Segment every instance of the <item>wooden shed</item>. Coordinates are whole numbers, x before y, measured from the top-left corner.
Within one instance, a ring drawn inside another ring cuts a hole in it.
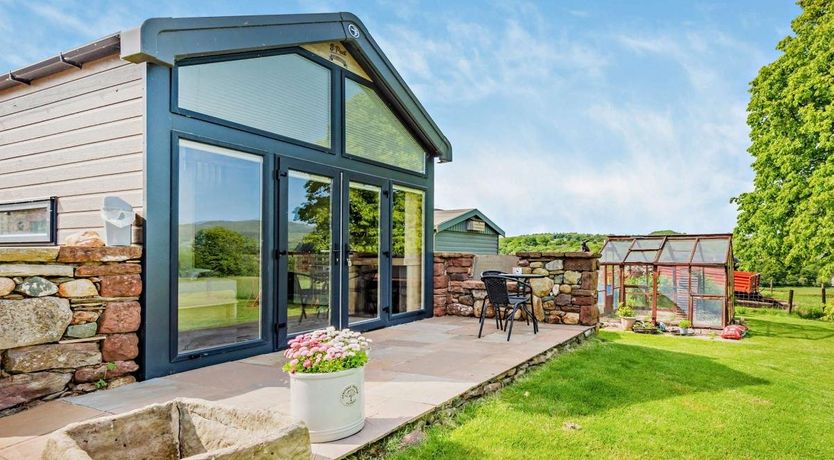
[[[435,235],[435,250],[441,252],[459,252],[483,255],[498,255],[498,236],[504,236],[505,232],[476,208],[469,209],[454,209],[448,210],[434,209]]]

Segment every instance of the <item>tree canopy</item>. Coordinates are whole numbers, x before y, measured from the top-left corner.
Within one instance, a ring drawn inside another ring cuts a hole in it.
[[[777,49],[783,52],[775,61],[761,68],[756,78],[751,82],[748,121],[752,143],[747,151],[753,156],[754,190],[732,199],[738,204],[739,213],[735,234],[735,253],[744,269],[761,272],[765,278],[784,283],[807,283],[829,279],[834,271],[834,157],[834,34],[834,4],[829,0],[800,0],[802,13],[792,21],[793,36],[788,36],[778,43]]]

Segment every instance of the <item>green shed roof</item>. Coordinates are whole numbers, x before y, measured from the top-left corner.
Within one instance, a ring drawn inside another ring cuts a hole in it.
[[[450,228],[457,224],[476,217],[483,221],[501,236],[506,235],[504,231],[487,217],[482,212],[475,208],[469,208],[467,209],[449,209],[451,210],[437,209],[434,210],[434,224],[436,233]]]

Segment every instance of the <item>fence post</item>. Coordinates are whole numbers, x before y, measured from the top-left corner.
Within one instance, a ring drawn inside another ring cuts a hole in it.
[[[793,308],[794,290],[792,289],[789,290],[788,303],[788,313],[791,314]]]
[[[826,287],[824,282],[822,283],[821,284],[821,294],[823,308],[825,306],[827,302],[826,299]]]

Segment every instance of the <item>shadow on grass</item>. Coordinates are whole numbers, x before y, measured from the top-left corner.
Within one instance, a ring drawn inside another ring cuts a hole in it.
[[[768,381],[734,370],[711,359],[701,356],[600,340],[570,354],[560,357],[529,378],[507,388],[500,397],[518,411],[556,416],[582,416],[610,410],[615,408],[694,393],[719,391],[746,386],[767,384]]]
[[[834,325],[830,325],[830,323],[821,323],[821,325],[813,325],[812,320],[808,320],[802,324],[789,323],[778,321],[771,321],[764,317],[758,317],[756,318],[747,318],[747,323],[751,332],[751,336],[776,337],[790,339],[817,340],[822,340],[834,338]],[[828,327],[824,325],[829,324]]]

